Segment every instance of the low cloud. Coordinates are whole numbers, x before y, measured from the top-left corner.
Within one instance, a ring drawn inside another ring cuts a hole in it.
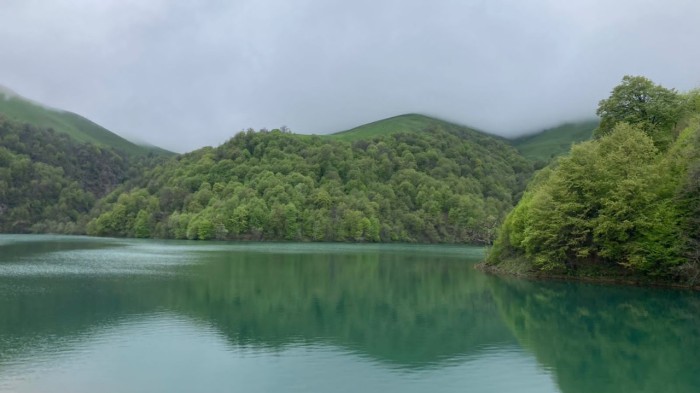
[[[605,98],[625,74],[644,75],[666,86],[686,90],[700,85],[700,76],[693,65],[700,63],[696,41],[700,34],[700,3],[693,0],[671,0],[664,2],[629,0],[616,1],[588,0],[561,2],[548,0],[444,1],[264,1],[260,0],[183,2],[169,1],[8,0],[0,3],[0,83],[36,101],[80,113],[120,134],[181,152],[222,142],[243,128],[288,126],[297,133],[326,133],[346,129],[370,121],[407,112],[425,113],[508,136],[551,126],[559,122],[594,116],[598,100]]]

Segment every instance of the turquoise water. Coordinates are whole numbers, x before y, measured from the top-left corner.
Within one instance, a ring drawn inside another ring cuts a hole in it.
[[[531,282],[490,277],[472,268],[483,256],[483,248],[448,246],[168,242],[47,236],[0,235],[0,391],[17,392],[418,392],[695,392],[700,390],[700,297],[693,292],[554,282]]]

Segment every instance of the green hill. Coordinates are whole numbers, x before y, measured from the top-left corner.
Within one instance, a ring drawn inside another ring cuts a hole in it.
[[[526,158],[545,162],[549,161],[552,157],[558,156],[568,152],[572,144],[590,139],[594,130],[600,122],[596,119],[592,119],[578,122],[570,122],[532,134],[523,136],[513,139],[512,143]]]
[[[76,223],[89,212],[96,200],[124,181],[130,168],[136,160],[122,151],[89,143],[79,143],[66,134],[24,123],[15,122],[0,116],[0,231],[13,233],[32,232],[79,232]],[[145,160],[147,156],[139,156],[139,160]]]
[[[405,114],[369,123],[344,131],[324,136],[336,140],[347,141],[366,140],[381,136],[389,135],[400,132],[421,132],[428,131],[440,128],[446,130],[458,131],[462,133],[477,134],[485,134],[477,130],[464,126],[427,116],[418,114]],[[501,139],[498,137],[489,135],[491,138]]]
[[[0,86],[0,113],[8,119],[22,123],[27,123],[40,128],[51,128],[58,132],[65,133],[78,142],[86,143],[87,142],[118,149],[130,154],[141,155],[152,152],[158,154],[172,154],[167,151],[159,148],[148,146],[141,146],[127,140],[97,124],[75,113],[50,108],[34,102],[21,96],[6,88]]]
[[[420,114],[405,114],[369,123],[347,130],[323,136],[331,139],[345,141],[367,140],[400,132],[427,132],[437,129],[452,130],[471,137],[486,137],[495,139],[506,140],[506,139],[483,132],[476,129]],[[594,130],[598,125],[599,121],[595,119],[576,122],[567,122],[556,127],[516,138],[509,141],[525,158],[535,161],[548,162],[551,158],[568,152],[572,144],[590,139]]]
[[[532,172],[532,165],[503,139],[425,117],[409,115],[397,119],[425,120],[433,125],[428,129],[394,130],[388,128],[363,131],[361,136],[356,131],[328,136],[295,135],[277,130],[240,133],[218,148],[204,148],[172,159],[146,174],[139,183],[111,195],[102,201],[94,213],[96,218],[88,225],[88,233],[93,235],[236,240],[279,240],[486,243],[492,242],[496,225],[513,206]]]
[[[173,154],[162,149],[137,145],[76,114],[49,108],[24,98],[0,85],[0,232],[22,233],[27,232],[84,233],[85,222],[96,201],[125,181],[140,177],[145,169]]]

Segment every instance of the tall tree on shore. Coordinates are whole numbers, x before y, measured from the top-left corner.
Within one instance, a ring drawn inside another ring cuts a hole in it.
[[[654,141],[656,146],[663,149],[673,140],[672,131],[680,119],[685,109],[685,98],[674,89],[668,89],[654,83],[643,76],[623,76],[622,83],[613,89],[609,98],[601,100],[596,113],[601,119],[600,126],[595,130],[594,136],[598,138],[611,132],[617,123],[624,122],[637,126],[649,135]]]

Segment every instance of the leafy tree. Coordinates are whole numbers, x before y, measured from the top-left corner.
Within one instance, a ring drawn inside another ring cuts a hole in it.
[[[650,80],[641,76],[624,76],[621,84],[614,88],[609,98],[600,101],[597,113],[601,119],[599,127],[595,130],[594,135],[600,137],[611,132],[618,122],[625,122],[639,126],[644,131],[651,136],[658,147],[666,148],[672,139],[672,132],[686,108],[684,97],[672,89],[668,89],[654,83]]]
[[[147,238],[151,236],[151,231],[149,225],[149,214],[144,210],[140,210],[137,215],[134,224],[134,233],[135,237],[140,238]]]

